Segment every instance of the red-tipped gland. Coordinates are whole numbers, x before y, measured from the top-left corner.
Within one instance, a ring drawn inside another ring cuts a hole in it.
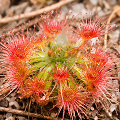
[[[8,74],[9,77],[11,82],[12,82],[13,85],[17,85],[17,87],[18,87],[24,83],[24,81],[26,81],[28,74],[28,70],[25,66],[21,64],[17,64],[16,66],[10,66],[9,69],[11,70],[10,74]]]
[[[91,53],[90,56],[90,58],[89,58],[92,63],[93,61],[93,64],[96,64],[102,67],[103,66],[107,63],[109,59],[108,60],[109,57],[104,53],[99,51],[95,51],[95,53]]]
[[[63,96],[64,103],[65,102],[72,102],[73,101],[75,97],[75,93],[76,93],[74,90],[69,88],[70,89],[65,89],[62,94]]]
[[[54,57],[54,52],[51,50],[48,51],[48,56],[50,57]]]
[[[97,37],[99,37],[99,32],[97,28],[95,27],[97,26],[92,26],[88,24],[88,25],[83,26],[80,31],[80,36],[84,41]]]
[[[102,91],[101,93],[100,89],[106,88],[106,81],[104,80],[106,80],[105,76],[106,78],[105,74],[104,67],[103,70],[100,70],[98,66],[98,68],[94,69],[96,68],[88,68],[90,69],[86,71],[85,76],[85,80],[86,78],[85,82],[87,87],[94,97],[97,97],[102,95]]]
[[[63,86],[65,87],[61,88],[61,91],[58,96],[57,106],[59,107],[59,113],[63,107],[63,119],[64,117],[65,111],[67,110],[71,118],[74,119],[72,118],[76,116],[75,113],[76,111],[78,115],[81,120],[81,117],[80,112],[86,115],[85,111],[86,109],[87,104],[86,106],[84,105],[86,97],[86,96],[83,91],[82,93],[81,91],[76,89],[77,88],[71,88],[67,86]]]
[[[98,82],[99,78],[100,80],[100,75],[99,77],[100,73],[96,70],[90,70],[92,71],[87,71],[86,74],[86,76],[89,81],[87,82]]]
[[[66,51],[65,56],[66,57],[70,56],[71,54],[71,52],[70,51]]]
[[[36,81],[32,81],[31,88],[31,90],[35,93],[37,93],[42,94],[44,91],[45,85],[44,81],[40,80],[41,81],[37,80],[34,80]]]
[[[80,29],[76,32],[79,34],[80,38],[81,38],[85,41],[86,41],[93,38],[97,37],[101,37],[106,34],[112,30],[115,26],[111,27],[112,26],[105,24],[107,23],[103,23],[103,25],[100,20],[102,20],[97,18],[93,21],[92,22],[91,17],[88,21],[87,19],[85,23],[84,19],[82,22],[81,20],[82,24],[80,25]],[[108,32],[106,33],[106,28],[108,25]]]
[[[41,44],[40,45],[44,43],[46,38],[44,37],[46,37],[44,33],[40,34],[38,34],[38,35],[32,38],[35,46],[36,45],[39,44],[37,45]]]
[[[31,51],[32,43],[31,45],[30,39],[23,37],[25,36],[21,36],[17,37],[17,35],[15,38],[8,43],[8,48],[7,46],[8,52],[8,56],[6,57],[6,61],[9,63],[13,63],[14,65],[17,64],[15,65],[19,64],[17,62],[25,61],[27,58],[27,57]]]
[[[54,75],[52,76],[54,76],[54,80],[57,80],[57,82],[64,82],[66,79],[67,81],[70,75],[69,71],[65,69],[59,69],[54,71]]]
[[[46,22],[43,26],[44,31],[49,35],[53,36],[57,35],[62,31],[62,27],[60,22],[56,21],[55,22],[49,21],[51,22]]]
[[[40,101],[39,102],[41,101],[39,99],[43,97],[45,93],[45,85],[44,81],[40,80],[35,80],[29,79],[25,81],[24,80],[24,85],[21,85],[18,92],[21,96],[21,97],[30,98],[28,97],[35,98],[36,102]]]
[[[61,50],[61,48],[57,48],[57,52],[60,52]]]
[[[76,54],[78,52],[79,48],[80,47],[74,47],[72,50],[72,54]]]
[[[34,80],[36,81],[32,81],[32,83],[30,89],[32,93],[32,97],[35,98],[36,102],[40,105],[46,105],[49,101],[49,97],[47,91],[45,89],[46,84],[45,83],[43,80]]]

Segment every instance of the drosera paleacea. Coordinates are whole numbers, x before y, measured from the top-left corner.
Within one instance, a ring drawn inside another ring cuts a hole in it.
[[[69,27],[69,23],[72,22],[73,25],[76,26],[76,21],[72,21],[66,17],[61,20],[53,14],[51,14],[55,12],[50,12],[50,13],[42,15],[38,23],[37,27],[39,27],[39,33],[35,33],[35,35],[27,37],[23,34],[17,34],[11,37],[7,37],[5,42],[4,38],[0,44],[1,46],[1,65],[6,71],[5,78],[10,85],[12,91],[12,87],[16,89],[21,98],[30,98],[39,105],[43,106],[48,104],[51,98],[56,102],[53,101],[54,107],[50,109],[58,108],[58,116],[61,111],[63,111],[62,117],[64,120],[67,111],[71,119],[78,117],[82,119],[83,114],[86,119],[89,119],[88,111],[89,109],[88,104],[92,105],[98,98],[100,100],[105,98],[110,101],[111,97],[111,91],[115,91],[110,86],[114,83],[111,76],[112,74],[110,71],[115,64],[114,59],[112,59],[104,50],[100,50],[101,46],[99,43],[91,44],[92,38],[97,39],[105,34],[106,23],[101,25],[101,21],[98,19],[92,20],[92,15],[87,21],[81,20],[79,22],[79,26],[76,31],[73,27]],[[70,31],[74,31],[73,35]],[[108,31],[111,31],[111,26]],[[56,15],[58,13],[55,11]]]

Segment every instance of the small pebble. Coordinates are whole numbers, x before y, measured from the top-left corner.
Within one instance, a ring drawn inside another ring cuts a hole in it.
[[[3,99],[1,100],[0,101],[0,106],[3,107],[8,107],[9,103],[7,99]]]
[[[12,113],[7,113],[6,115],[6,119],[10,118],[11,116],[12,118]]]
[[[19,109],[19,105],[15,100],[14,102],[10,102],[9,105],[9,107],[16,109]]]
[[[89,0],[92,5],[97,5],[98,4],[98,0]]]
[[[11,116],[8,118],[4,120],[16,120]]]
[[[94,107],[91,107],[92,112],[94,109]]]
[[[54,117],[52,118],[56,117],[56,113],[51,113],[51,117]]]
[[[61,16],[63,17],[62,20],[65,16],[69,11],[68,7],[66,6],[62,6],[61,9]]]
[[[28,7],[30,6],[26,7],[25,11],[24,12],[24,13],[28,13],[32,11],[32,7]]]
[[[98,120],[98,118],[99,117],[95,116],[94,120]]]
[[[25,117],[21,116],[16,117],[20,120],[26,120]]]
[[[113,5],[117,4],[117,0],[109,0],[109,2],[112,6]]]
[[[119,37],[120,30],[118,29],[116,30],[114,30],[111,34],[112,38],[110,40],[112,43],[116,43],[118,41]]]
[[[53,4],[54,4],[54,0],[51,0],[47,2],[48,7],[49,6]]]
[[[111,104],[110,109],[110,110],[112,113],[115,109],[116,111],[117,106],[115,104]]]
[[[87,11],[84,6],[84,4],[80,3],[78,4],[74,4],[72,8],[73,12],[77,14],[79,14],[81,11],[82,14],[86,14],[87,12]]]
[[[2,13],[9,8],[10,4],[10,0],[0,0],[0,15]]]
[[[99,7],[101,6],[97,7],[98,16],[103,16],[105,14],[101,7]]]

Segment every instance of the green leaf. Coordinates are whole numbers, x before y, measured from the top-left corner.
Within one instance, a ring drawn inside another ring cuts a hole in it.
[[[83,73],[82,69],[78,68],[76,64],[75,66],[74,64],[73,69],[74,70],[76,71],[74,72],[77,77],[81,79],[81,77],[84,77],[84,73]]]
[[[41,79],[46,80],[50,74],[51,70],[52,71],[54,67],[52,64],[49,66],[45,66],[47,67],[43,68],[43,70],[39,72],[39,74],[37,76],[38,79]]]
[[[47,55],[44,53],[40,53],[39,55],[35,55],[31,56],[28,60],[29,60],[29,63],[39,62],[42,61],[46,61]]]
[[[45,89],[48,90],[49,90],[52,84],[53,76],[50,76],[48,80],[45,81],[45,86],[46,84]]]
[[[71,75],[69,79],[68,77],[68,80],[69,86],[75,87],[77,83],[73,77]]]
[[[47,64],[46,62],[40,62],[38,63],[33,64],[35,65],[31,65],[31,67],[28,72],[29,73],[30,73],[39,69]]]

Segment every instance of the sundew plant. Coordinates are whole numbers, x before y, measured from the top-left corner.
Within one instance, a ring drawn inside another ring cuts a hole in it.
[[[43,106],[48,104],[51,98],[54,100],[52,109],[57,106],[58,110],[58,115],[62,110],[62,116],[63,120],[66,113],[68,113],[71,119],[78,117],[81,119],[83,114],[87,120],[89,118],[87,114],[90,106],[97,100],[105,100],[111,102],[111,92],[115,91],[114,86],[112,74],[112,69],[114,69],[115,65],[114,59],[110,58],[112,57],[107,51],[108,48],[104,49],[100,44],[103,39],[103,35],[107,34],[105,29],[108,25],[105,23],[101,23],[101,20],[96,17],[92,19],[92,15],[88,18],[80,20],[76,22],[74,17],[72,18],[66,17],[61,20],[57,17],[50,13],[48,14],[41,15],[40,19],[38,22],[39,32],[32,35],[29,30],[26,34],[20,34],[12,35],[2,40],[0,44],[1,46],[1,66],[6,72],[4,81],[8,80],[6,81],[10,84],[6,87],[10,87],[11,91],[17,88],[17,93],[19,94],[21,99],[24,98],[28,98],[32,99],[39,105]],[[114,27],[109,25],[108,32],[110,32]]]

